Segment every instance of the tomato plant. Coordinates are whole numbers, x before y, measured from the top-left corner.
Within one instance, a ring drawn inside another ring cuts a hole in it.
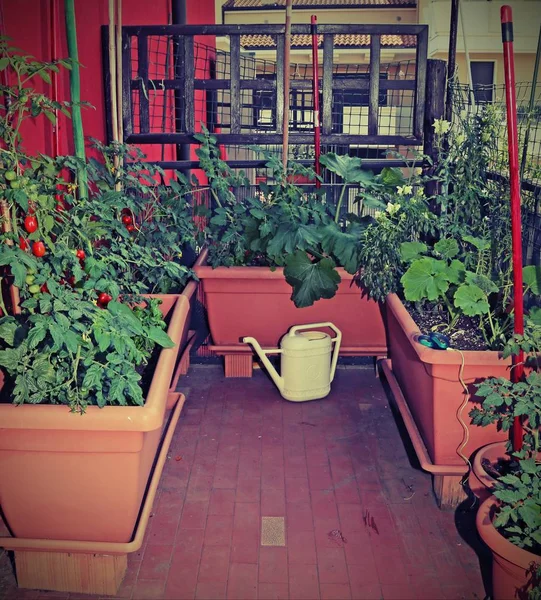
[[[191,271],[178,260],[180,246],[193,238],[191,208],[186,198],[187,186],[181,182],[173,189],[157,182],[158,171],[143,164],[138,155],[134,164],[115,172],[111,168],[116,154],[128,158],[131,152],[126,146],[98,147],[103,159],[89,161],[86,166],[92,191],[90,197],[80,198],[78,177],[82,162],[74,156],[27,156],[22,145],[20,121],[45,116],[54,121],[54,112],[68,113],[69,105],[51,100],[31,88],[33,79],[58,69],[64,62],[40,63],[8,47],[6,40],[0,37],[0,60],[11,84],[0,84],[0,94],[12,98],[13,114],[0,113],[0,136],[4,143],[0,168],[0,195],[9,207],[11,230],[0,234],[0,265],[19,289],[21,314],[9,317],[0,293],[0,369],[14,402],[63,404],[81,413],[89,405],[142,405],[145,399],[140,377],[153,353],[172,345],[156,300],[142,300],[138,293],[181,290]],[[132,237],[121,219],[126,214],[132,227],[136,219],[141,236]]]

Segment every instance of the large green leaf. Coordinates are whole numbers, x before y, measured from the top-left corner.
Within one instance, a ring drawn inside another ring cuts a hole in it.
[[[355,223],[356,227],[351,229],[348,233],[344,232],[333,222],[325,227],[322,233],[321,242],[323,248],[326,253],[334,256],[338,262],[348,273],[353,274],[357,272],[360,260],[358,255],[360,231],[363,229],[363,225]]]
[[[432,301],[442,297],[447,291],[449,287],[449,282],[446,276],[445,270],[440,269],[442,261],[438,261],[432,258],[426,257],[414,261],[401,279],[404,289],[405,298],[409,301],[419,301],[425,299]]]
[[[468,316],[473,316],[485,314],[489,313],[490,307],[485,293],[482,289],[475,285],[466,284],[459,287],[455,293],[454,300],[454,305],[462,310],[463,313]]]
[[[338,273],[335,269],[335,264],[331,259],[325,258],[317,262],[312,262],[305,252],[298,251],[286,258],[286,266],[284,272],[287,282],[293,287],[292,299],[296,306],[300,308],[310,306],[316,301],[322,298],[332,298],[336,292],[341,279]]]
[[[434,249],[438,254],[444,258],[450,259],[455,257],[458,253],[459,249],[457,241],[451,238],[449,239],[444,239],[440,240],[435,244]]]
[[[427,251],[427,245],[421,242],[414,241],[410,242],[403,242],[400,246],[400,253],[401,257],[404,262],[411,262],[419,258],[424,253]]]
[[[404,185],[406,181],[402,172],[400,169],[391,167],[386,167],[382,169],[380,176],[381,181],[387,186],[392,187],[396,187]]]
[[[450,283],[457,285],[463,281],[464,277],[465,269],[463,264],[460,260],[454,259],[445,269],[446,278],[448,279]]]
[[[525,285],[529,287],[532,293],[536,295],[541,295],[541,266],[531,265],[523,268],[523,281]]]
[[[357,157],[351,157],[347,155],[338,155],[332,152],[321,156],[320,163],[330,171],[340,176],[343,180],[343,182],[348,184],[355,183],[360,183],[367,185],[374,181],[374,176],[372,171],[362,169],[361,164],[361,159]]]
[[[527,316],[530,321],[535,325],[541,327],[541,308],[537,307],[533,307],[529,312]]]
[[[488,277],[480,273],[476,273],[469,271],[465,272],[465,281],[469,284],[475,285],[483,290],[487,295],[491,293],[495,293],[499,291],[498,286]]]
[[[485,250],[490,248],[490,241],[485,239],[472,236],[468,235],[464,235],[462,239],[467,242],[471,244],[480,251]]]

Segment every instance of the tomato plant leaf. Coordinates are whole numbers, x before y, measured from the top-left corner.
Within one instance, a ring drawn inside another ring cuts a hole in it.
[[[164,330],[159,328],[155,326],[151,326],[146,329],[146,333],[149,337],[153,341],[164,348],[171,348],[175,346],[175,344]]]

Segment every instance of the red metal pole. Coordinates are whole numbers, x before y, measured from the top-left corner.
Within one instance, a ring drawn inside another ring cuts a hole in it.
[[[313,111],[314,133],[315,159],[315,173],[319,176],[321,171],[320,160],[321,147],[320,146],[320,129],[319,106],[319,73],[318,50],[317,17],[312,14],[311,19],[312,49],[313,83]],[[321,184],[320,180],[316,178],[316,188],[320,188]]]
[[[513,34],[512,11],[510,6],[504,5],[501,9],[501,22],[504,62],[504,68],[506,95],[510,184],[511,200],[512,255],[514,294],[514,332],[521,335],[524,331],[523,296],[521,217],[521,205],[519,171],[517,118],[513,45]],[[513,367],[511,373],[511,380],[516,383],[522,379],[524,371],[524,356],[522,351],[517,355],[513,357]],[[512,435],[513,450],[518,452],[522,447],[522,439],[523,433],[520,418],[516,417],[513,424]]]

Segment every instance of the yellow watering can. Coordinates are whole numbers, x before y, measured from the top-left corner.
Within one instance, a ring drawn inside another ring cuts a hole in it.
[[[334,378],[342,335],[340,330],[333,324],[329,322],[293,326],[285,336],[281,339],[280,348],[263,349],[253,337],[244,337],[242,342],[251,344],[284,398],[291,401],[305,401],[319,399],[327,396],[330,391],[330,385]],[[268,354],[281,354],[281,377],[267,357]],[[327,327],[333,330],[337,334],[333,339],[326,333],[318,331],[305,331],[305,329]],[[334,351],[331,350],[334,343]]]

